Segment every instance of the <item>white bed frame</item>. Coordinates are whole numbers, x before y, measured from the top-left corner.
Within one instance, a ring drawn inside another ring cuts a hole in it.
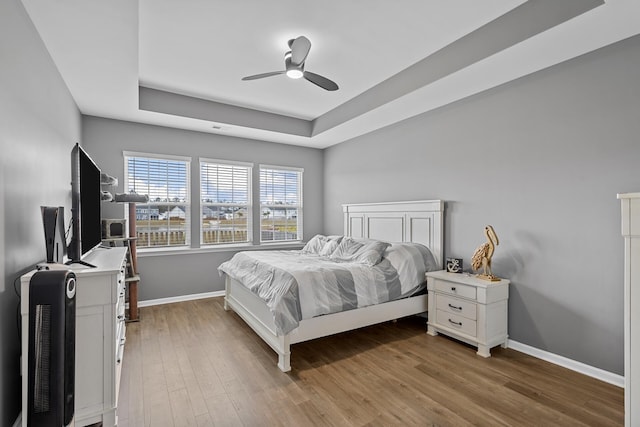
[[[277,335],[273,316],[264,302],[238,282],[226,276],[225,310],[233,309],[278,355],[278,367],[284,372],[290,371],[290,345],[297,343],[428,311],[427,294],[371,306],[302,320],[296,329],[285,335]],[[344,219],[344,234],[356,238],[369,238],[392,242],[409,242],[422,243],[430,248],[439,266],[443,266],[443,220],[444,202],[440,200],[398,202],[343,205]]]

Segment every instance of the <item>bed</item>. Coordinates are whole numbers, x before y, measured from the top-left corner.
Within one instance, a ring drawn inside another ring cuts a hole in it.
[[[334,312],[297,320],[294,325],[287,323],[286,315],[278,317],[274,312],[272,302],[257,295],[256,287],[241,272],[253,269],[253,262],[268,262],[280,258],[279,263],[288,264],[284,251],[249,251],[234,255],[245,263],[234,271],[223,264],[221,270],[232,274],[225,274],[225,310],[233,310],[278,354],[278,367],[284,372],[290,371],[291,345],[297,343],[428,311],[427,294],[423,292],[415,294],[410,287],[405,286],[397,292],[402,297],[392,301]],[[393,246],[416,243],[429,247],[433,265],[440,269],[443,264],[443,220],[444,202],[440,200],[358,204],[343,205],[345,243],[348,238],[362,242],[380,241],[393,242]],[[287,251],[302,256],[301,251]],[[275,283],[283,278],[277,277],[272,279]],[[298,304],[304,308],[304,302]]]

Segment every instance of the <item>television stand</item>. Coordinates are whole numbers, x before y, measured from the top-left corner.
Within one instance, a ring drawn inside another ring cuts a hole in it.
[[[97,268],[97,266],[81,260],[70,260],[65,263],[65,265],[69,265],[70,266],[76,264],[80,264],[86,266],[90,268]]]
[[[113,248],[109,250],[92,251],[86,255],[86,262],[93,264],[97,268],[86,268],[77,263],[69,267],[76,275],[76,334],[75,357],[75,400],[74,421],[76,427],[93,425],[97,423],[107,427],[120,425],[117,421],[119,387],[126,336],[125,309],[125,292],[126,248]],[[22,399],[23,411],[22,426],[27,427],[27,418],[23,415],[28,413],[27,383],[28,373],[28,328],[22,327],[22,378],[23,384]],[[22,325],[29,325],[29,285],[35,269],[21,277],[21,306]]]

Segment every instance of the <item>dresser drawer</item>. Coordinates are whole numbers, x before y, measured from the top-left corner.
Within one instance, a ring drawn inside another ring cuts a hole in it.
[[[120,309],[120,306],[124,307],[126,300],[126,291],[124,285],[120,287],[119,288],[116,303],[116,309]]]
[[[436,309],[449,313],[457,314],[472,320],[477,320],[477,307],[476,303],[471,302],[446,295],[436,294]]]
[[[441,280],[436,279],[434,284],[435,290],[439,292],[462,297],[467,299],[476,300],[476,287],[447,281]]]
[[[117,275],[117,290],[118,294],[119,294],[124,291],[125,281],[126,276],[125,271],[126,265],[125,267],[124,263]]]
[[[122,296],[119,298],[118,303],[116,306],[116,321],[124,321],[125,317],[125,297],[123,293]]]
[[[436,310],[436,323],[451,330],[454,330],[469,336],[475,337],[477,334],[477,324],[475,320],[468,319],[459,315],[441,310]]]
[[[115,344],[115,360],[116,364],[120,364],[122,360],[124,349],[126,338],[126,326],[124,321],[118,323],[117,328]]]

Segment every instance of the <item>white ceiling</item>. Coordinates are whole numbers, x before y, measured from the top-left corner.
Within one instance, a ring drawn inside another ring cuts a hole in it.
[[[171,0],[22,0],[28,12],[83,114],[270,141],[324,148],[446,104],[639,33],[640,2],[636,0],[611,0],[601,5],[597,0],[450,0],[443,2],[416,0],[326,0],[322,1],[282,0],[273,1]],[[329,93],[302,79],[294,81],[282,75],[251,81],[241,81],[242,76],[283,69],[287,40],[304,34],[313,44],[304,68],[334,80],[341,89]],[[156,90],[139,92],[139,86]]]
[[[347,101],[523,2],[523,0],[449,0],[445,2],[429,2],[422,0],[348,0],[301,1],[297,0],[200,1],[142,0],[140,4],[139,45],[140,81],[142,85],[305,119],[313,119]],[[284,54],[288,49],[287,40],[303,35],[310,39],[312,46],[305,69],[323,75],[339,83],[340,89],[332,94],[302,80],[294,80],[281,76],[246,82],[240,80],[243,76],[284,69]]]

